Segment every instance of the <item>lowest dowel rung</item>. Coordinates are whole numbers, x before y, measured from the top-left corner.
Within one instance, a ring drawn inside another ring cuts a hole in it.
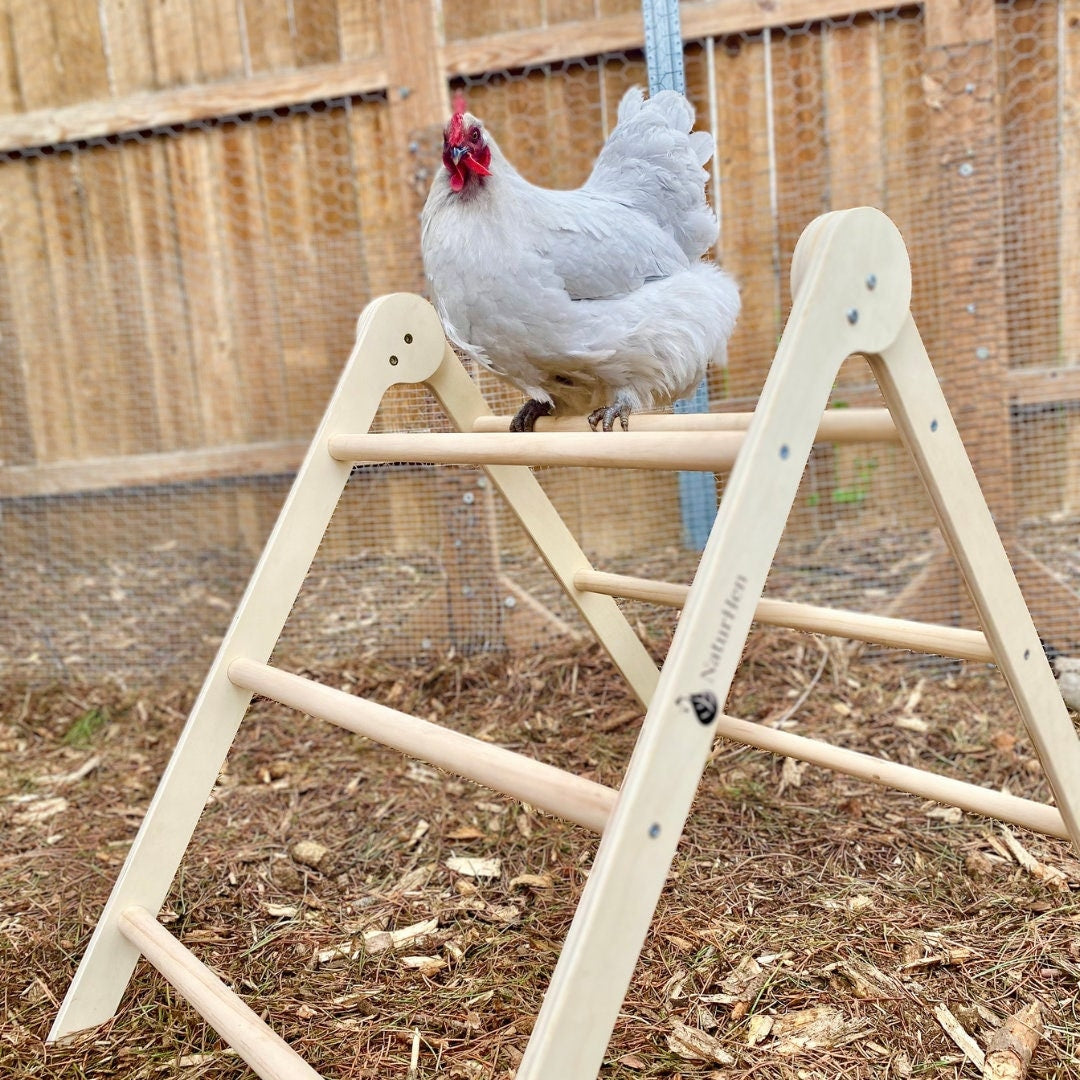
[[[881,408],[830,409],[824,413],[817,432],[816,441],[842,443],[900,443],[900,436],[888,410]],[[746,432],[753,417],[753,412],[716,412],[712,413],[634,413],[629,421],[633,432]],[[585,416],[552,416],[539,418],[536,422],[536,432],[586,432],[590,430]],[[474,432],[508,432],[511,416],[487,415],[478,417],[473,424]]]
[[[746,436],[740,432],[657,432],[544,432],[338,434],[330,437],[328,445],[330,455],[337,460],[364,463],[411,462],[456,465],[582,466],[587,467],[716,472],[731,467]]]
[[[763,598],[757,603],[754,618],[761,623],[809,632],[848,638],[885,646],[986,663],[995,663],[995,658],[985,635],[978,631],[867,614],[800,603]],[[683,607],[690,589],[687,585],[590,570],[579,570],[574,577],[575,587],[581,590],[673,607]]]
[[[599,833],[603,831],[614,804],[616,793],[611,789],[539,761],[393,709],[242,657],[232,662],[227,673],[234,684],[378,742],[420,760],[455,773]]]
[[[274,1032],[232,991],[144,908],[131,906],[120,913],[119,930],[240,1056],[262,1080],[323,1080],[283,1039]]]

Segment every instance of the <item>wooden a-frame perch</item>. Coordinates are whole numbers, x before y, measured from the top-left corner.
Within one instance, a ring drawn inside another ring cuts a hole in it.
[[[204,685],[49,1035],[54,1040],[105,1021],[115,1010],[140,955],[147,957],[265,1080],[317,1075],[157,921],[156,917],[254,692],[436,763],[602,833],[595,861],[517,1074],[518,1080],[589,1080],[596,1076],[713,743],[720,735],[1060,836],[1080,847],[1080,743],[1062,701],[1030,615],[909,310],[911,281],[907,253],[896,227],[879,211],[862,208],[819,217],[802,235],[792,266],[793,307],[760,401],[743,434],[714,430],[683,440],[681,432],[581,433],[578,420],[514,439],[487,432],[497,422],[443,336],[434,309],[416,296],[398,294],[375,301],[361,317],[352,355]],[[355,460],[480,460],[572,602],[648,711],[618,793],[525,757],[273,668],[270,656]],[[995,662],[1004,675],[1046,770],[1057,805],[1044,805],[726,716],[723,708],[753,619]],[[904,442],[929,493],[943,535],[970,592],[982,630],[965,630],[764,600],[761,594],[841,362],[856,351],[867,356],[889,410],[888,422],[873,419],[880,437]],[[691,588],[619,577],[593,568],[528,467],[539,460],[614,465],[632,458],[655,466],[716,468],[735,461],[712,532]],[[395,382],[427,383],[458,430],[457,435],[367,435],[383,394]],[[613,597],[636,595],[685,606],[665,663],[659,672]]]

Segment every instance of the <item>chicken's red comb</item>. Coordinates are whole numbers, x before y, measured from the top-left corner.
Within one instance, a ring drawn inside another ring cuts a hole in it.
[[[467,110],[467,103],[464,94],[461,90],[457,90],[453,97],[453,110],[455,115],[463,115]]]

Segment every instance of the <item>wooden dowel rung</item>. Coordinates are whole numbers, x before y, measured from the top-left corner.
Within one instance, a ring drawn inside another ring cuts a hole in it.
[[[938,802],[1068,840],[1069,834],[1059,811],[1052,806],[1006,794],[913,767],[900,764],[720,713],[715,722],[718,735],[774,753],[794,758]]]
[[[386,745],[410,756],[455,773],[599,833],[603,831],[617,797],[614,790],[539,761],[407,714],[242,657],[232,662],[228,670],[230,680],[237,685]]]
[[[858,640],[876,644],[979,662],[994,663],[994,656],[985,635],[978,631],[860,613],[762,597],[756,607],[755,620],[766,624]],[[578,589],[668,606],[683,607],[690,586],[592,570],[582,570],[575,573],[574,582]]]
[[[551,466],[572,466],[713,472],[730,468],[745,437],[742,432],[719,431],[697,432],[545,432],[515,433],[507,432],[484,433],[420,433],[340,434],[329,437],[329,454],[337,460],[364,463],[379,463],[405,461],[440,464]]]
[[[118,922],[119,930],[240,1056],[262,1080],[321,1080],[320,1074],[313,1069],[204,964],[158,922],[154,915],[142,907],[129,907],[120,914]]]
[[[889,411],[883,408],[832,409],[824,413],[817,434],[817,440],[839,443],[875,442],[882,443],[900,443],[900,437]],[[752,412],[721,412],[717,413],[633,413],[630,422],[632,432],[745,432],[753,416]],[[555,432],[586,432],[590,430],[585,416],[551,416],[536,420],[536,433]],[[511,416],[487,415],[476,418],[472,426],[475,432],[508,432]]]

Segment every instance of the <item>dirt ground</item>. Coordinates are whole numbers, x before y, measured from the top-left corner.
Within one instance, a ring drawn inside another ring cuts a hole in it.
[[[656,1077],[771,1080],[980,1076],[974,1061],[1006,1018],[1037,1002],[1044,1026],[1027,1075],[1032,1080],[1080,1077],[1080,862],[1067,844],[722,741],[711,760],[600,1075],[607,1080]],[[501,1080],[513,1076],[597,846],[589,833],[267,701],[258,701],[245,721],[162,914],[167,925],[327,1078]],[[64,1046],[45,1045],[45,1036],[185,718],[198,685],[150,696],[103,686],[18,689],[0,690],[0,1076],[6,1078],[250,1077],[244,1062],[145,964],[141,964],[114,1020]],[[727,708],[734,714],[1035,798],[1049,798],[1038,761],[998,673],[978,664],[930,674],[906,661],[881,662],[823,639],[781,631],[754,631]],[[643,714],[599,649],[574,647],[537,656],[448,658],[422,671],[366,660],[309,673],[324,681],[617,786]],[[671,616],[643,629],[658,656],[665,650]]]

